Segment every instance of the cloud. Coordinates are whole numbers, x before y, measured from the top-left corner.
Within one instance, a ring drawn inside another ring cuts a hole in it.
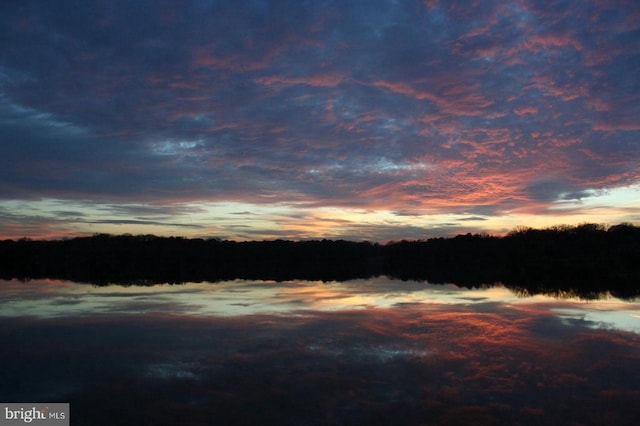
[[[485,217],[477,216],[473,216],[469,217],[465,217],[457,220],[462,221],[482,221],[489,220]]]
[[[88,221],[88,223],[95,224],[112,224],[117,225],[121,224],[132,225],[155,225],[162,226],[194,228],[202,228],[202,226],[195,224],[173,223],[165,221],[151,221],[147,220],[127,219],[111,219],[107,220],[102,220]]]
[[[142,3],[117,7],[105,0],[83,5],[34,3],[22,9],[10,4],[3,5],[0,74],[0,152],[0,197],[4,200],[58,199],[157,204],[212,202],[278,203],[378,209],[458,211],[487,206],[498,212],[525,208],[532,203],[551,203],[565,193],[620,187],[636,182],[639,89],[636,77],[638,7],[630,1],[620,8],[598,2],[548,5],[542,2],[501,3],[487,0],[476,2],[352,2],[339,8],[327,1],[310,4],[286,2],[195,2],[183,7]],[[538,184],[551,176],[564,184]]]

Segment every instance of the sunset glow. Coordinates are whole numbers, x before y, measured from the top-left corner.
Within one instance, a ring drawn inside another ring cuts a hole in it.
[[[518,226],[545,227],[559,224],[640,222],[640,36],[640,3],[628,0],[578,2],[459,0],[310,2],[205,0],[188,2],[32,1],[25,4],[5,1],[0,10],[0,239],[65,237],[103,233],[155,234],[242,240],[328,238],[385,242],[479,232],[503,235]]]

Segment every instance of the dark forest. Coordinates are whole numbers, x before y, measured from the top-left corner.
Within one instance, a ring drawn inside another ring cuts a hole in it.
[[[628,298],[640,295],[640,227],[625,223],[608,227],[596,224],[584,224],[576,226],[557,226],[544,229],[518,228],[502,238],[478,233],[416,241],[401,241],[384,244],[338,240],[290,241],[282,240],[240,242],[215,239],[100,234],[64,240],[0,240],[0,278],[25,280],[46,278],[71,280],[101,285],[114,283],[143,285],[240,279],[251,279],[285,281],[293,279],[339,281],[384,275],[404,280],[417,280],[471,287],[501,283],[523,294],[574,292],[583,297],[593,297],[607,290],[617,297]]]

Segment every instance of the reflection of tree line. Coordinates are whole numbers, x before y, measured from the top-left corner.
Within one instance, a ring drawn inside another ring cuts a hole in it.
[[[640,227],[624,223],[607,228],[591,223],[577,226],[560,226],[544,229],[518,228],[504,237],[473,234],[459,235],[453,238],[438,238],[421,241],[403,241],[384,244],[338,240],[237,242],[214,239],[191,239],[168,237],[99,234],[95,236],[54,241],[10,240],[0,241],[0,278],[54,278],[97,283],[142,283],[202,281],[215,281],[232,279],[307,280],[344,280],[384,275],[409,280],[426,280],[436,283],[452,283],[469,286],[501,282],[523,294],[572,292],[586,297],[607,291],[624,298],[640,295]]]

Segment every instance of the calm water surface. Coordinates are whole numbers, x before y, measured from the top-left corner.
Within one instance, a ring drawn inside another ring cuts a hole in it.
[[[621,301],[606,295],[589,301],[568,297],[522,297],[501,286],[478,289],[379,278],[344,282],[288,282],[238,281],[126,287],[115,285],[101,287],[65,281],[0,281],[0,401],[71,402],[72,424],[535,424],[638,424],[640,413],[640,301]]]

